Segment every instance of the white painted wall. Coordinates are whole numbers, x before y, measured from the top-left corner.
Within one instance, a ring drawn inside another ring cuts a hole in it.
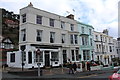
[[[20,68],[21,66],[21,62],[22,64],[21,59],[21,51],[15,51],[13,52],[7,52],[7,63],[9,67],[16,67]],[[11,53],[15,53],[15,63],[11,63],[10,60],[10,55]]]
[[[97,49],[96,45],[98,44],[102,45],[101,44],[100,40],[101,42],[100,35],[104,36],[104,38],[103,43],[104,41],[103,45],[105,45],[104,52],[107,52],[104,54],[100,54],[96,54],[96,59],[98,55],[99,55],[99,59],[100,57],[100,55],[103,55],[103,60],[102,60],[104,63],[104,57],[105,55],[109,56],[110,63],[111,61],[111,55],[114,56],[115,54],[115,57],[118,57],[118,55],[116,51],[116,41],[113,39],[114,38],[108,35],[104,34],[103,33],[94,31],[94,40],[96,41],[96,35],[98,35],[98,40],[99,42],[93,42],[95,43],[94,47],[95,46],[94,48],[95,52],[101,52],[103,51],[99,49],[99,51],[97,51]],[[112,52],[110,52],[110,50],[109,46],[112,46]],[[107,42],[105,42],[105,36],[107,38]],[[113,56],[112,58],[114,58]],[[110,41],[109,42],[109,40],[110,40]],[[107,47],[106,48],[106,46],[107,46]],[[113,48],[113,46],[114,46],[114,47]],[[108,65],[108,62],[107,63]]]

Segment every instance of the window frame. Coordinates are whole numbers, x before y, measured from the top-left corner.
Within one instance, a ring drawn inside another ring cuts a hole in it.
[[[65,43],[65,34],[62,34],[62,37],[61,42],[64,43]]]
[[[13,63],[15,62],[15,53],[11,53],[10,56],[10,62]]]
[[[22,17],[22,23],[25,23],[26,21],[26,14],[23,14]]]
[[[71,31],[74,31],[74,24],[70,24]]]
[[[65,22],[61,21],[61,29],[65,29]]]
[[[50,32],[50,43],[55,43],[55,32]]]
[[[37,33],[36,37],[36,41],[37,41],[41,42],[42,40],[42,36],[43,30],[37,30],[36,33]]]
[[[51,18],[49,20],[49,25],[53,27],[54,27],[55,23],[54,24],[55,20]]]
[[[40,15],[36,15],[36,24],[42,24],[42,16]]]
[[[81,27],[81,31],[83,35],[85,32],[84,28],[85,29],[84,27]]]
[[[21,41],[26,41],[26,29],[22,29],[21,32]]]

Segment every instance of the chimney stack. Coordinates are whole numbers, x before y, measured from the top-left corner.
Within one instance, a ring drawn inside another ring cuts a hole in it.
[[[65,17],[68,17],[66,18],[73,19],[74,21],[74,16],[75,15],[71,14]]]
[[[30,7],[32,6],[33,8],[33,4],[30,2],[31,3],[27,5]]]
[[[108,30],[106,29],[102,31],[104,32],[103,33],[107,35],[108,35]]]

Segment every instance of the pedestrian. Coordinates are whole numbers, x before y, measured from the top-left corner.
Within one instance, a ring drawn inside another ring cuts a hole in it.
[[[75,61],[73,65],[74,72],[75,74],[77,70],[75,69],[77,69],[77,65]]]
[[[69,70],[69,74],[72,74],[70,73],[74,74],[73,71],[72,62],[69,62],[68,66]]]
[[[90,62],[87,62],[87,70],[90,71],[91,70],[90,66]]]

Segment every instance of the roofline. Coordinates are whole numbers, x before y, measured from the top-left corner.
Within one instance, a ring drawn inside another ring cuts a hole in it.
[[[78,24],[80,24],[91,27],[94,29],[95,28],[91,25],[87,24],[77,21]]]
[[[45,12],[51,14],[56,15],[56,16],[65,18],[70,20],[78,22],[76,21],[78,20],[68,18],[64,16],[59,15],[54,13],[43,10],[32,6],[30,6],[32,8]],[[29,6],[24,7],[20,9],[20,10],[24,9],[29,7]]]
[[[113,37],[105,34],[101,32],[94,31],[94,32],[103,34],[112,38],[113,38]]]

